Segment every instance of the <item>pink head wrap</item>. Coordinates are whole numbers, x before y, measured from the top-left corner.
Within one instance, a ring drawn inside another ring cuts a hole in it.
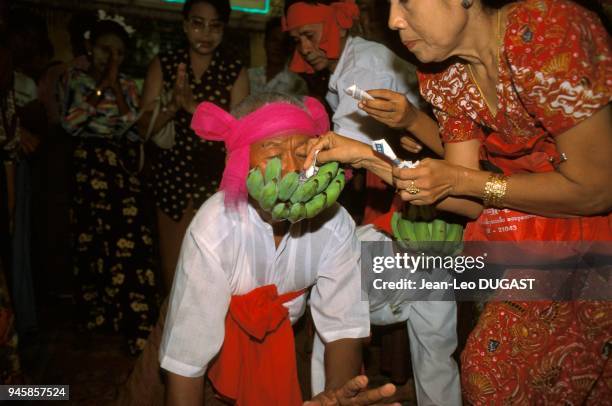
[[[325,52],[327,57],[331,59],[335,59],[339,58],[341,53],[340,44],[340,29],[348,29],[352,27],[354,20],[359,17],[359,9],[353,0],[343,0],[345,1],[334,2],[329,5],[319,4],[309,4],[304,2],[300,2],[292,4],[287,11],[287,15],[283,20],[283,30],[288,31],[309,24],[323,23],[323,29],[319,44],[319,48]],[[300,53],[296,49],[290,64],[290,70],[299,73],[314,73],[312,66],[305,61]]]
[[[224,141],[228,156],[220,187],[225,193],[225,199],[226,205],[234,206],[241,201],[246,201],[248,194],[246,186],[246,180],[249,171],[250,155],[250,145],[260,140],[285,135],[301,134],[311,136],[316,136],[329,131],[329,119],[324,107],[319,101],[311,97],[305,97],[304,102],[306,110],[286,102],[275,102],[267,104],[240,119],[236,119],[229,113],[212,103],[204,102],[198,106],[192,118],[191,127],[197,135],[206,140]]]

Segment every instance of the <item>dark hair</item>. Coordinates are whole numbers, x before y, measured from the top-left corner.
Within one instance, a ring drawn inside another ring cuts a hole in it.
[[[46,19],[41,16],[27,9],[18,8],[11,11],[8,21],[7,30],[11,50],[15,66],[23,67],[24,64],[29,64],[32,57],[36,55],[45,57],[51,57],[53,53],[53,48],[48,36]]]
[[[206,3],[211,5],[216,11],[219,16],[220,20],[227,24],[229,21],[231,10],[230,4],[229,0],[187,0],[184,4],[182,12],[184,19],[187,19],[194,5],[198,3]]]
[[[47,24],[45,18],[38,14],[33,13],[32,10],[21,8],[17,8],[10,11],[7,22],[7,28],[12,34],[33,33],[37,35],[47,35]]]
[[[113,21],[109,20],[104,20],[96,22],[93,27],[90,34],[90,40],[92,44],[95,44],[97,40],[101,37],[105,35],[115,35],[119,37],[127,48],[129,44],[129,36],[125,29],[119,24]]]
[[[516,2],[516,0],[481,0],[481,1],[483,8],[496,9],[502,8],[505,5],[514,2]]]
[[[266,22],[264,33],[265,37],[267,38],[272,30],[276,28],[278,28],[282,26],[282,21],[280,17],[274,17],[272,18]]]
[[[87,12],[79,12],[72,15],[68,24],[68,30],[73,56],[77,56],[86,54],[85,38],[84,36],[85,32],[90,31],[95,25],[97,21],[94,14]]]

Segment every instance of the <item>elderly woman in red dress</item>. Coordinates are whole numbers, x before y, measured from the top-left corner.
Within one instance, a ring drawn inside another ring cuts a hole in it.
[[[417,169],[396,169],[376,157],[368,147],[329,133],[308,149],[326,148],[318,156],[319,162],[336,159],[372,170],[397,187],[403,200],[418,205],[435,203],[438,208],[475,219],[467,226],[465,240],[506,241],[576,241],[612,240],[612,191],[608,185],[612,174],[612,117],[609,103],[612,95],[612,58],[609,37],[597,16],[569,0],[527,0],[516,2],[495,2],[483,0],[391,0],[390,27],[399,31],[403,44],[423,63],[438,63],[419,72],[421,95],[433,106],[445,147],[445,160],[424,159]],[[487,305],[462,354],[462,388],[466,402],[473,404],[602,404],[612,399],[610,348],[612,341],[612,302],[539,302],[492,302]],[[372,117],[395,127],[414,127],[419,117],[401,94],[361,104]],[[491,227],[488,220],[503,221],[513,216],[512,227]]]

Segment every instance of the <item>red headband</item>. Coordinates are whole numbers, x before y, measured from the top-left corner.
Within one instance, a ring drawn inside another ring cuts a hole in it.
[[[324,107],[319,101],[311,97],[306,97],[304,101],[305,109],[286,102],[276,102],[267,104],[253,112],[239,119],[235,118],[220,107],[208,102],[201,103],[192,117],[191,128],[202,138],[215,141],[224,141],[228,155],[220,187],[225,193],[225,201],[230,207],[241,201],[246,201],[248,195],[246,184],[249,168],[250,145],[260,140],[273,137],[299,133],[310,136],[316,136],[329,131],[329,119]]]
[[[359,9],[353,0],[344,0],[346,1],[333,3],[330,5],[316,4],[310,4],[302,2],[295,3],[289,7],[286,17],[283,20],[283,30],[288,31],[309,24],[323,23],[323,31],[318,47],[325,52],[328,58],[333,59],[339,58],[341,53],[340,44],[340,29],[348,29],[352,27],[353,21],[359,17]],[[314,73],[312,66],[305,61],[300,53],[296,50],[290,64],[290,69],[295,72],[300,73]]]

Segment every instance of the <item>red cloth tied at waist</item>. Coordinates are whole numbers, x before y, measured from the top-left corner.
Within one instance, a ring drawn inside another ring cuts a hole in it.
[[[209,369],[208,376],[216,390],[222,395],[236,401],[237,406],[260,406],[281,405],[285,406],[302,405],[302,398],[298,379],[293,331],[288,315],[288,309],[282,304],[303,295],[304,290],[278,295],[276,285],[267,285],[258,288],[245,295],[232,297],[225,323],[225,336],[222,348],[217,358]]]

